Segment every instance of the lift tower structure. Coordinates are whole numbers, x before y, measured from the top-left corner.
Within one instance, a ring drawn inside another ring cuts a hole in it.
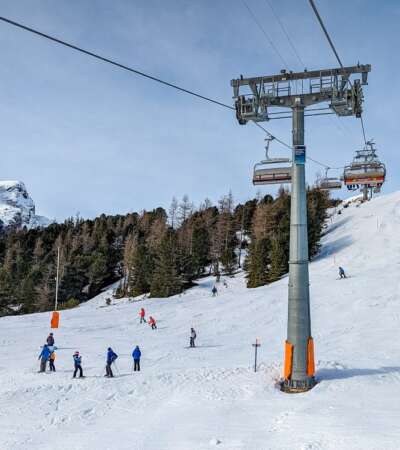
[[[286,392],[303,392],[312,388],[315,384],[314,348],[311,330],[309,290],[307,212],[305,174],[306,151],[304,143],[304,120],[306,107],[328,101],[329,108],[339,116],[352,116],[361,117],[363,97],[362,85],[366,85],[371,66],[358,64],[357,66],[294,73],[283,70],[277,75],[235,79],[231,81],[235,102],[236,116],[239,124],[244,125],[250,121],[259,122],[269,120],[269,109],[274,108],[290,108],[292,112],[292,175],[290,230],[288,310],[287,339],[285,343],[285,360],[282,390]],[[360,74],[360,78],[350,79],[355,74]]]

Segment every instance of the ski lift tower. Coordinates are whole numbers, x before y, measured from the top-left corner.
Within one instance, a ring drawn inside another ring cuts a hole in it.
[[[295,73],[283,70],[277,75],[235,79],[231,81],[235,102],[237,120],[242,126],[250,121],[258,122],[268,121],[270,108],[290,108],[292,112],[292,179],[291,202],[288,308],[287,339],[285,345],[285,354],[284,377],[281,389],[286,392],[304,392],[315,386],[314,351],[311,329],[309,295],[308,244],[305,172],[306,150],[304,143],[304,113],[306,108],[312,105],[324,102],[339,116],[352,116],[361,117],[363,100],[362,85],[366,85],[371,66],[358,64],[357,66]],[[360,74],[361,78],[349,79],[356,74]]]

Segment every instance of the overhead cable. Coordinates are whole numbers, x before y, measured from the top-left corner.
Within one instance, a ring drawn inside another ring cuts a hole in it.
[[[285,27],[277,14],[271,4],[270,0],[265,0],[272,12],[276,20],[280,26],[288,41],[291,47],[299,62],[303,69],[305,68],[305,65],[300,56],[298,52]]]
[[[105,57],[62,40],[19,23],[1,16],[0,15],[0,20],[4,22],[39,36],[42,37],[69,48],[92,57],[96,59],[110,64],[135,74],[141,76],[177,90],[201,99],[218,105],[222,107],[233,110],[236,108],[195,92],[166,81],[133,68],[117,62],[109,58]]]
[[[288,65],[287,63],[267,33],[264,28],[258,20],[256,16],[251,9],[246,1],[247,0],[242,0],[242,2],[246,8],[256,24],[270,45],[281,60],[283,62],[284,66],[287,70]]]
[[[119,68],[149,79],[182,92],[231,110],[235,110],[235,108],[231,106],[189,90],[163,80],[133,68],[117,62],[109,58],[104,57],[100,55],[70,43],[64,40],[55,37],[4,17],[0,16],[0,21],[1,21],[34,34],[81,53],[112,65]],[[270,136],[274,137],[275,140],[291,150],[293,148],[290,145],[273,135],[265,128],[258,123],[253,121],[254,124]]]
[[[309,0],[309,2],[316,16],[325,35],[333,51],[340,66],[343,67],[343,65],[341,61],[333,43],[324,24],[320,15],[313,0]]]
[[[326,37],[331,47],[331,48],[335,55],[337,60],[342,68],[344,66],[343,65],[334,45],[329,35],[320,15],[313,0],[309,0],[309,2],[317,18]],[[367,139],[366,141],[365,129],[363,121],[362,115],[360,115],[360,119],[361,123],[363,137],[365,145],[366,145]],[[351,86],[351,82],[349,78],[350,87]]]

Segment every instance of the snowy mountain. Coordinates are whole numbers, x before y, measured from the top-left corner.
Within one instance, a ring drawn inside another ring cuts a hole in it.
[[[11,227],[22,228],[25,226],[28,228],[44,227],[50,224],[50,220],[42,216],[37,216],[35,213],[35,203],[29,195],[23,182],[19,181],[0,181],[0,225],[4,228]]]
[[[275,386],[281,375],[287,315],[287,277],[267,287],[246,290],[243,274],[228,280],[228,287],[218,284],[219,294],[214,299],[209,293],[215,281],[211,278],[202,279],[198,286],[177,297],[131,302],[127,299],[115,301],[113,306],[105,307],[105,299],[111,295],[111,289],[76,309],[61,312],[61,326],[55,333],[57,350],[56,373],[38,374],[37,356],[49,330],[50,313],[0,318],[0,449],[5,450],[203,450],[216,448],[230,450],[308,450],[367,449],[392,450],[400,448],[400,342],[399,338],[400,302],[400,191],[358,206],[354,202],[331,218],[320,255],[310,266],[312,329],[316,347],[317,376],[319,383],[312,391],[302,394],[284,394]],[[106,351],[109,345],[119,354],[114,379],[103,378]],[[73,367],[72,354],[76,349],[82,353],[85,379],[71,379]],[[137,343],[142,349],[142,372],[131,374],[131,351]],[[142,306],[159,321],[157,331],[139,322],[139,310]],[[261,342],[258,373],[253,372],[253,344],[258,337]],[[197,330],[197,349],[187,348],[191,325]],[[337,265],[343,266],[349,275],[348,279],[338,280]]]

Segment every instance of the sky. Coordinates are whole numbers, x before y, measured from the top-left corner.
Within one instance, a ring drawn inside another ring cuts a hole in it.
[[[168,208],[173,196],[180,198],[186,193],[196,206],[207,197],[214,202],[231,190],[237,203],[252,198],[258,193],[275,193],[275,187],[254,188],[251,183],[253,165],[264,157],[264,133],[252,124],[239,126],[233,111],[208,103],[93,59],[21,30],[0,21],[1,62],[0,67],[1,179],[24,181],[36,204],[37,213],[59,220],[78,214],[87,219],[103,213],[119,214],[162,206]],[[24,24],[168,81],[229,104],[233,104],[230,79],[240,77],[279,74],[283,63],[250,15],[242,0],[169,0],[150,0],[143,2],[136,0],[35,0],[0,0],[0,15]],[[400,44],[400,2],[393,0],[336,0],[316,0],[317,5],[345,66],[360,63],[373,65],[365,90],[364,116],[367,138],[375,140],[380,158],[386,163],[388,173],[383,192],[398,191],[400,182],[400,156],[396,148],[398,125],[396,110],[400,97],[396,81],[400,60],[396,46]],[[308,155],[332,167],[339,167],[351,161],[355,151],[363,146],[360,121],[351,117],[320,116],[306,119],[305,141]],[[307,0],[269,0],[292,40],[308,70],[338,67]],[[303,70],[266,0],[246,0],[291,70]],[[273,134],[290,144],[291,120],[272,120],[263,124]],[[309,161],[306,169],[308,182],[312,184],[321,167]],[[275,143],[271,147],[271,156],[290,156],[288,149]],[[340,196],[349,195],[343,188]]]

